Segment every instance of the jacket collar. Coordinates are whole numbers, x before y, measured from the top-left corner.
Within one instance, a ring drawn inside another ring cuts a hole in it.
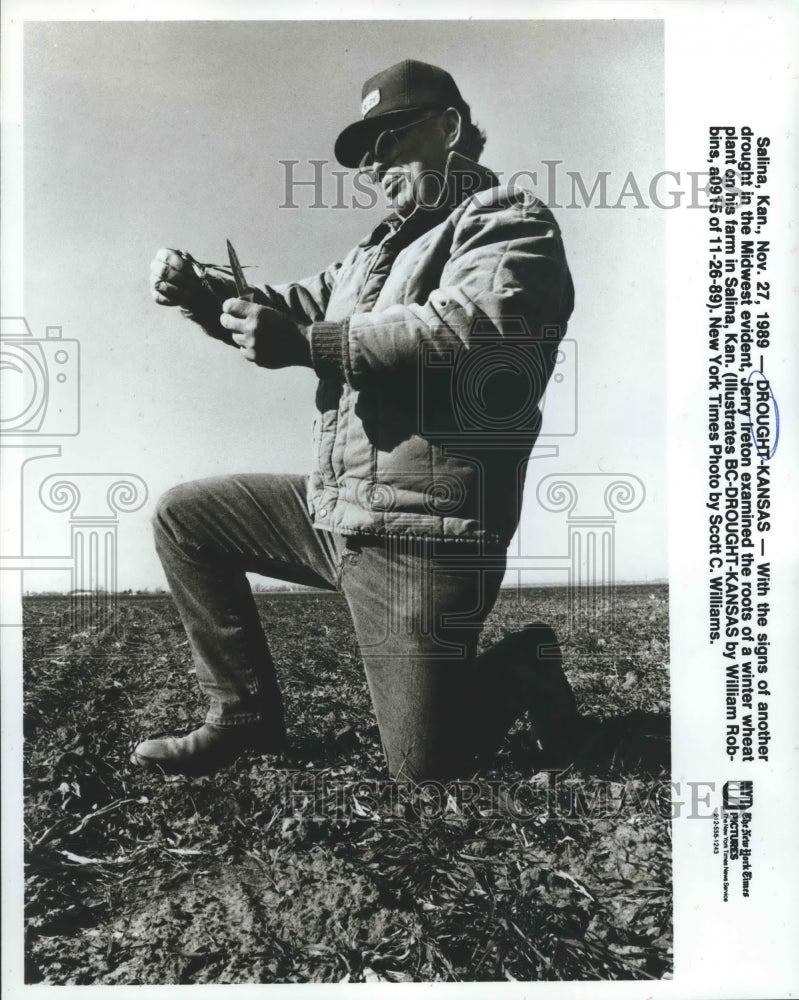
[[[409,216],[403,218],[391,212],[359,245],[366,246],[379,242],[390,230],[397,234],[409,235],[413,233],[414,238],[440,222],[471,195],[498,185],[500,180],[491,170],[455,151],[451,151],[448,156],[440,194],[433,204],[417,205]]]
[[[441,197],[432,211],[444,209],[451,211],[473,194],[497,186],[500,180],[491,170],[475,161],[470,159],[455,151],[451,151],[448,157],[445,172],[445,182]],[[420,207],[417,211],[431,211]]]

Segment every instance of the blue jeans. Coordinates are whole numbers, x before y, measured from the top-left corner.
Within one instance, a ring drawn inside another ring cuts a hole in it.
[[[413,781],[453,777],[473,771],[478,761],[495,750],[510,726],[525,710],[519,676],[529,652],[511,636],[477,658],[476,646],[483,623],[494,604],[505,569],[505,551],[478,552],[476,545],[396,538],[359,541],[313,528],[306,506],[306,478],[287,475],[238,475],[190,482],[171,489],[160,500],[154,519],[156,546],[189,639],[200,686],[211,702],[206,721],[221,726],[262,723],[279,739],[285,732],[282,701],[275,668],[245,572],[254,572],[267,577],[342,592],[351,612],[390,774]]]

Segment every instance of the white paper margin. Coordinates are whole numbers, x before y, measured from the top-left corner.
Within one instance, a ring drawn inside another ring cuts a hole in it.
[[[768,544],[773,572],[770,675],[779,691],[772,701],[772,763],[751,765],[756,784],[753,898],[722,903],[708,820],[680,818],[674,822],[675,974],[668,982],[495,984],[370,985],[370,992],[396,996],[428,990],[440,994],[530,996],[550,993],[565,996],[735,998],[795,996],[799,986],[797,951],[797,720],[799,673],[797,669],[796,413],[797,355],[792,343],[798,316],[796,289],[797,158],[796,17],[790,3],[554,3],[433,4],[415,2],[382,9],[382,16],[432,18],[663,18],[666,28],[667,168],[677,170],[703,169],[708,125],[749,124],[758,134],[771,136],[772,248],[770,279],[774,288],[774,332],[768,367],[782,415],[779,454],[773,465],[774,530]],[[695,787],[751,775],[728,769],[719,747],[719,733],[707,723],[709,706],[718,698],[718,657],[708,649],[705,621],[706,538],[704,521],[706,390],[705,292],[707,283],[706,214],[673,210],[668,218],[668,272],[670,549],[673,776],[684,799],[691,781]],[[3,9],[3,209],[2,262],[4,315],[23,315],[21,292],[22,180],[20,57],[22,20],[322,18],[330,12],[320,4],[295,1],[291,6],[261,3],[5,3]],[[3,628],[3,996],[26,998],[48,993],[52,987],[22,986],[21,775],[21,735],[18,715],[21,643],[17,630]],[[224,991],[245,998],[271,993],[350,995],[358,986],[114,987],[137,997],[217,996]],[[59,996],[104,995],[109,987],[56,987]],[[376,18],[373,5],[349,3],[346,18]]]

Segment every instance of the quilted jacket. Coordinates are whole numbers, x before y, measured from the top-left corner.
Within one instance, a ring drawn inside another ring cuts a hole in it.
[[[320,380],[317,388],[313,467],[309,479],[308,505],[316,527],[361,537],[399,535],[508,544],[518,522],[526,461],[541,426],[539,405],[573,306],[573,288],[558,227],[550,211],[528,191],[500,186],[494,173],[454,152],[448,160],[445,190],[436,208],[418,208],[407,218],[389,217],[340,261],[315,277],[286,285],[262,287],[263,302],[290,315],[308,330],[314,368]]]

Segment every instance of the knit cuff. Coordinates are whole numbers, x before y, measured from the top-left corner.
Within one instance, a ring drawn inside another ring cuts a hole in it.
[[[346,367],[348,327],[347,322],[337,322],[319,321],[311,324],[309,330],[312,364],[319,378],[332,379],[342,383],[346,381]]]

